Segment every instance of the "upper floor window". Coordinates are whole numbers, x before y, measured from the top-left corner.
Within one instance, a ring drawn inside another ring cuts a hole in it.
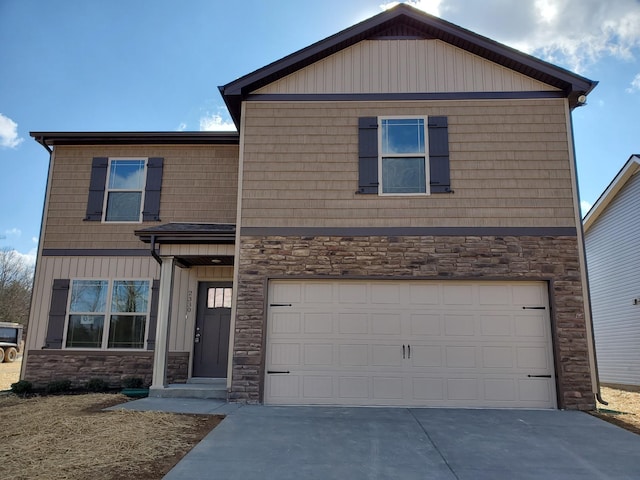
[[[380,151],[379,164],[380,194],[404,195],[429,194],[429,182],[428,173],[425,123],[425,118],[382,118],[380,122]]]
[[[159,157],[143,158],[118,158],[94,157],[92,163],[85,221],[124,222],[160,221],[160,198],[164,159]]]
[[[370,194],[392,196],[406,195],[423,196],[440,193],[452,193],[450,175],[448,121],[446,116],[385,116],[383,117],[359,117],[358,123],[358,194]]]
[[[105,197],[106,208],[104,220],[116,222],[141,222],[142,204],[146,177],[145,172],[146,159],[110,159],[107,187]]]

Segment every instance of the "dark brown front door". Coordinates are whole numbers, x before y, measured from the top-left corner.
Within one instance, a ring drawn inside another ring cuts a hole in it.
[[[192,377],[225,378],[227,374],[229,340],[231,308],[232,283],[200,282],[198,288],[196,323],[194,341],[194,351]]]

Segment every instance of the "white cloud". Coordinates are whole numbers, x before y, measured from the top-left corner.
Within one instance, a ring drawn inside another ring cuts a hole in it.
[[[24,141],[24,139],[19,137],[17,127],[19,126],[13,120],[6,116],[0,113],[0,147],[14,148]]]
[[[31,239],[33,243],[37,244],[39,241],[40,240],[36,237],[32,237]]]
[[[14,228],[6,230],[4,231],[5,235],[15,236],[20,237],[22,233],[22,231],[18,228],[14,227]]]
[[[200,119],[200,131],[236,131],[236,128],[234,124],[228,117],[224,117],[218,113],[207,113],[202,117]]]
[[[633,93],[639,91],[640,91],[640,73],[638,73],[630,83],[630,87],[625,90],[629,93]]]
[[[15,252],[16,256],[22,259],[25,263],[26,264],[31,267],[35,266],[37,255],[37,249],[33,248],[35,249],[31,249],[28,253],[24,254],[20,252],[16,251]]]
[[[581,213],[583,217],[585,216],[588,211],[592,208],[592,204],[584,200],[583,199],[580,203],[581,209]]]
[[[413,0],[406,2],[418,8],[446,19],[456,24],[556,64],[565,65],[572,70],[580,71],[602,58],[608,56],[629,60],[633,58],[640,46],[640,3],[636,0],[544,0],[524,1],[502,0],[485,0],[481,2],[469,0]]]
[[[401,3],[405,3],[409,5],[419,9],[436,16],[440,16],[440,6],[443,0],[409,0],[404,2],[394,1],[388,2],[380,5],[380,9],[387,10]]]

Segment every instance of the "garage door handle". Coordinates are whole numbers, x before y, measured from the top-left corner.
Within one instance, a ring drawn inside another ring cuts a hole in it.
[[[269,307],[291,307],[292,305],[293,304],[277,303],[273,303],[269,305],[271,306]]]
[[[523,306],[522,309],[529,309],[540,310],[544,310],[547,308],[543,306]]]
[[[405,345],[402,345],[403,357],[404,360],[406,358],[405,353]]]
[[[267,374],[288,374],[291,372],[289,371],[275,371],[269,370],[268,369]]]
[[[411,348],[409,344],[408,346],[408,357],[410,360],[411,356]]]
[[[552,378],[552,376],[550,375],[526,375],[530,378]]]

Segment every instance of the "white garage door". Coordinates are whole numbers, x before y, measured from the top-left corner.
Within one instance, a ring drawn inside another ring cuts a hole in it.
[[[265,403],[274,404],[393,405],[524,408],[556,408],[554,371],[546,284],[542,282],[378,281],[296,281],[274,280],[269,283],[269,306],[267,324]]]

